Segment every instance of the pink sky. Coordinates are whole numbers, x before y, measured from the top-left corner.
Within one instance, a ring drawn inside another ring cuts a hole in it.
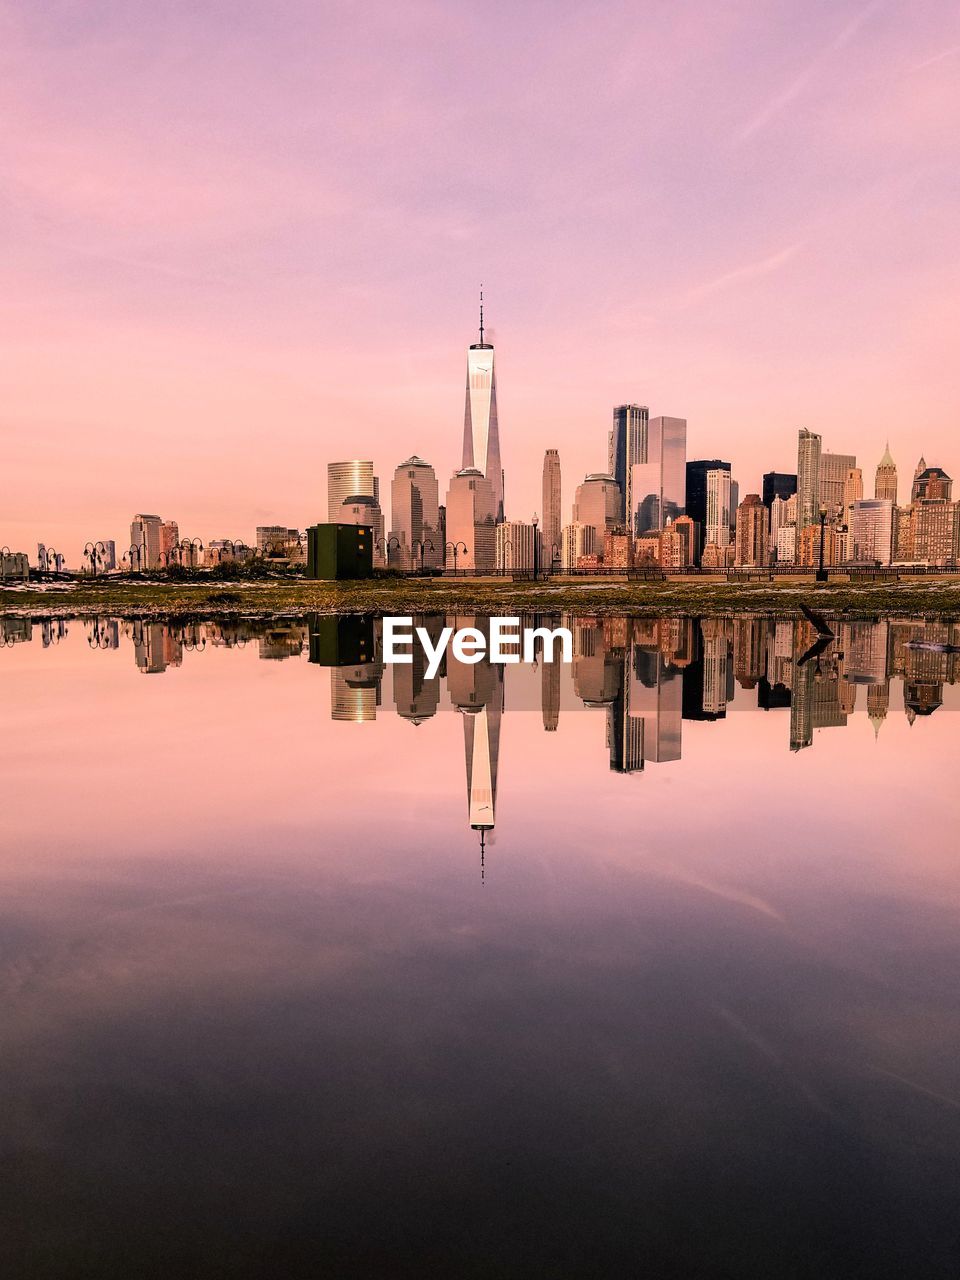
[[[603,466],[611,405],[628,399],[689,420],[689,456],[728,456],[745,493],[766,469],[794,470],[797,427],[822,431],[826,448],[857,453],[869,479],[888,435],[903,476],[921,452],[956,476],[960,190],[960,9],[944,2],[658,4],[260,3],[0,3],[0,541],[34,553],[37,539],[58,545],[75,565],[86,538],[124,537],[135,510],[177,518],[185,536],[250,538],[256,523],[306,524],[325,516],[327,460],[372,455],[386,490],[394,466],[414,450],[435,464],[443,489],[461,454],[465,346],[473,337],[477,284],[483,279],[497,357],[508,515],[523,519],[539,506],[542,449],[560,448],[566,508],[583,473]]]

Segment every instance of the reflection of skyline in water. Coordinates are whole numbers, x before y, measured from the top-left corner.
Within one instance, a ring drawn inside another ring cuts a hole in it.
[[[834,638],[821,640],[808,622],[758,617],[641,619],[539,615],[523,625],[569,626],[573,637],[573,663],[544,662],[541,642],[536,652],[543,731],[557,732],[566,691],[572,689],[577,706],[604,711],[610,770],[634,775],[649,767],[682,761],[683,722],[724,720],[736,686],[756,693],[756,706],[763,711],[784,713],[787,745],[793,753],[812,746],[816,731],[844,727],[859,710],[868,716],[877,735],[891,709],[891,684],[901,683],[899,704],[910,723],[942,706],[943,686],[957,681],[960,624],[909,619],[837,622]],[[383,706],[382,622],[371,617],[310,615],[264,621],[231,619],[188,623],[102,618],[71,623],[63,620],[0,619],[0,638],[5,646],[38,640],[45,648],[58,644],[72,626],[81,626],[91,649],[116,650],[129,643],[137,667],[143,674],[160,674],[207,648],[244,648],[252,643],[260,661],[304,660],[330,671],[332,721],[373,723]],[[482,838],[495,827],[501,724],[508,709],[532,709],[510,699],[517,666],[459,661],[448,648],[435,678],[427,679],[424,649],[415,643],[410,663],[392,665],[392,704],[398,717],[419,729],[447,705],[462,716],[468,821]],[[415,617],[436,642],[443,626],[488,628],[488,620],[472,615]]]
[[[382,667],[378,626],[366,620],[286,617],[265,623],[60,622],[11,625],[0,660],[4,707],[5,1104],[0,1139],[10,1173],[7,1216],[97,1275],[126,1275],[132,1247],[147,1274],[195,1273],[243,1239],[257,1242],[256,1274],[420,1274],[426,1256],[439,1274],[516,1273],[515,1258],[542,1257],[549,1275],[715,1274],[717,1259],[731,1276],[900,1276],[922,1274],[954,1276],[960,1140],[957,971],[960,963],[960,870],[953,845],[959,809],[942,770],[956,749],[955,656],[908,645],[952,643],[951,629],[908,621],[845,627],[823,648],[806,625],[746,618],[725,621],[570,619],[577,663],[444,668],[429,682],[422,662]],[[196,1253],[169,1259],[175,1232],[197,1242]],[[25,1272],[8,1247],[5,1275]],[[503,1221],[513,1232],[491,1259]]]

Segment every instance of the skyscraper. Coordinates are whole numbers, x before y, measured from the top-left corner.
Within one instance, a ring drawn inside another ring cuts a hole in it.
[[[446,568],[471,569],[490,572],[495,568],[495,500],[491,482],[476,468],[464,468],[452,477],[447,495],[446,510]]]
[[[496,540],[495,544],[496,568],[499,572],[524,571],[532,570],[534,566],[534,540],[536,533],[534,526],[530,523],[515,521],[505,521],[495,527]]]
[[[573,523],[592,527],[594,531],[595,546],[602,552],[604,534],[618,525],[621,506],[621,495],[619,487],[612,476],[602,473],[589,473],[577,488],[573,508]]]
[[[827,507],[828,519],[834,519],[838,512],[843,512],[845,489],[849,472],[856,469],[856,457],[852,455],[835,454],[828,451],[822,451],[819,460],[819,505]],[[819,506],[815,517],[819,519]]]
[[[843,494],[843,521],[849,528],[851,524],[853,504],[864,498],[862,470],[857,466],[848,470],[844,481]]]
[[[379,502],[379,480],[373,475],[373,461],[350,460],[328,463],[328,522],[333,523],[343,523],[341,510],[346,499],[355,496],[368,496]]]
[[[852,503],[850,523],[851,545],[852,549],[851,558],[855,563],[887,565],[891,563],[894,535],[894,505],[889,499],[861,500]]]
[[[562,524],[561,472],[558,449],[547,449],[544,456],[542,480],[542,537],[543,555],[539,561],[548,567],[560,559]]]
[[[875,500],[890,500],[895,506],[897,502],[898,481],[896,465],[890,453],[888,441],[884,453],[876,469],[875,484]]]
[[[799,524],[801,529],[815,523],[818,519],[820,500],[820,478],[821,436],[806,429],[800,429],[798,436],[798,455],[797,488],[799,499]]]
[[[490,482],[494,499],[494,519],[498,523],[504,519],[504,481],[501,461],[496,394],[496,382],[493,345],[484,341],[483,301],[481,289],[479,342],[471,345],[468,351],[462,469],[477,468]]]
[[[647,422],[645,455],[631,467],[629,504],[626,508],[629,528],[636,538],[648,531],[661,531],[668,521],[685,512],[686,498],[686,419],[660,416]]]
[[[613,411],[613,425],[610,438],[610,472],[620,486],[621,498],[620,520],[624,523],[630,523],[633,508],[632,495],[632,470],[634,466],[648,460],[648,440],[649,410],[646,406],[628,404],[615,407]]]
[[[774,497],[769,510],[768,559],[774,559],[774,553],[778,553],[780,543],[779,535],[781,531],[792,525],[794,529],[794,536],[797,519],[798,497],[795,491],[791,496],[785,499],[778,497]],[[782,558],[777,554],[776,558]]]
[[[394,562],[401,568],[419,567],[422,561],[424,566],[437,566],[443,563],[443,546],[439,523],[438,482],[433,467],[418,456],[414,455],[397,466],[391,485],[392,526],[390,532],[390,542],[395,538],[400,545],[395,550]]]
[[[729,467],[722,467],[706,472],[706,509],[704,527],[704,546],[712,545],[722,549],[730,544],[731,509],[731,495],[732,485]]]
[[[703,548],[706,543],[707,501],[707,476],[710,471],[725,470],[729,475],[732,464],[718,459],[689,461],[686,465],[686,513],[695,523],[697,532],[694,563],[699,564]]]
[[[160,564],[163,522],[159,516],[148,514],[136,514],[130,526],[130,546],[139,548],[139,552],[130,552],[134,559],[131,568],[155,568]]]
[[[735,563],[739,566],[761,566],[766,563],[767,541],[767,524],[768,514],[758,494],[747,494],[736,512],[736,532]]]

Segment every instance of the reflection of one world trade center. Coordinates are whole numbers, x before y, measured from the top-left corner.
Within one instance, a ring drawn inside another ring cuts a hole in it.
[[[486,832],[494,829],[500,730],[504,699],[503,666],[490,663],[486,658],[474,664],[462,662],[451,653],[448,658],[447,683],[452,703],[463,714],[469,823],[472,829],[479,831],[481,846],[481,873],[483,869],[483,853]],[[489,620],[469,617],[451,619],[455,631],[464,626],[473,626],[484,634],[489,652]]]

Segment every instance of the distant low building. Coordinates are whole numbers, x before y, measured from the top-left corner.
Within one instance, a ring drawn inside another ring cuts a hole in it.
[[[809,525],[802,529],[800,537],[799,564],[804,567],[819,567],[820,554],[821,528],[819,524]],[[824,526],[823,549],[823,563],[825,567],[838,565],[837,529],[835,525],[828,523]]]
[[[603,562],[605,568],[626,570],[632,566],[632,540],[626,532],[618,531],[607,531],[604,537],[603,550]]]
[[[662,567],[677,570],[688,568],[694,563],[696,540],[696,527],[694,522],[688,515],[683,515],[668,523],[660,537],[659,561]]]
[[[27,554],[23,552],[11,552],[7,551],[0,554],[0,580],[6,581],[27,580],[29,576],[29,563]]]
[[[639,566],[645,564],[659,564],[661,549],[661,532],[657,530],[650,530],[636,539],[635,544],[635,564]]]

